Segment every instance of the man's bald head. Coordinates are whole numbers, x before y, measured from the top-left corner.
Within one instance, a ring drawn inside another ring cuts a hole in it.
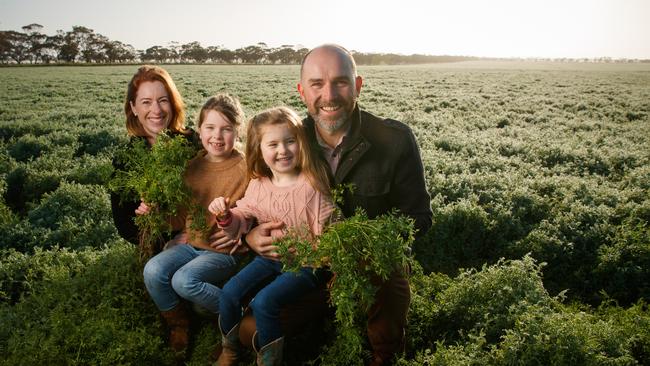
[[[312,55],[320,53],[333,53],[338,54],[341,58],[350,68],[352,72],[352,76],[355,77],[357,76],[357,70],[355,61],[351,53],[345,48],[339,45],[335,44],[325,44],[314,48],[307,53],[303,58],[301,63],[301,67],[300,74],[302,79],[304,67],[306,62],[312,62],[308,59],[310,59]]]

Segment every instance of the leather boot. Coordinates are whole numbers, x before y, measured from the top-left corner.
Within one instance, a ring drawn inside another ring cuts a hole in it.
[[[161,312],[161,314],[166,323],[169,330],[169,344],[171,349],[176,353],[183,353],[188,346],[189,342],[190,323],[189,312],[185,304],[181,302],[176,307],[171,310]]]
[[[221,317],[219,317],[219,329],[222,335],[222,339],[221,346],[222,348],[221,353],[217,361],[217,366],[223,366],[236,365],[238,361],[241,350],[241,344],[239,340],[239,323],[229,330],[227,334],[225,334],[221,326]]]
[[[284,341],[284,337],[281,337],[273,341],[262,347],[258,350],[256,346],[255,337],[257,331],[253,337],[253,348],[257,354],[256,361],[257,366],[279,366],[282,364],[283,352]]]

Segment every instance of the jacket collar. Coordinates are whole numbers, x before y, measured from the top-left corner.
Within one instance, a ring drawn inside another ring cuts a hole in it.
[[[363,129],[360,109],[357,103],[352,113],[351,125],[347,135],[342,144],[341,155],[340,161],[334,176],[336,184],[342,183],[350,171],[371,146],[363,135],[362,129]],[[316,130],[315,123],[312,117],[308,116],[305,123],[309,135],[316,147],[319,146],[316,137]]]

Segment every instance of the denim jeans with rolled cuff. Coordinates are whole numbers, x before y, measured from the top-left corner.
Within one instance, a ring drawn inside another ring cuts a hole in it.
[[[239,257],[196,248],[188,244],[178,244],[159,253],[150,259],[145,265],[143,273],[145,285],[154,302],[160,311],[166,311],[174,309],[183,298],[204,308],[215,315],[219,313],[219,306],[222,290],[219,286],[229,279],[237,271]]]

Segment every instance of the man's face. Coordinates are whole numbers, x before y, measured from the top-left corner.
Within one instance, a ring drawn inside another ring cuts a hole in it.
[[[313,51],[307,58],[302,68],[301,80],[297,87],[301,98],[308,110],[309,115],[313,118],[319,130],[328,133],[333,133],[339,131],[345,126],[351,115],[361,88],[362,82],[361,76],[355,76],[350,62],[340,51],[326,48],[321,48]]]

